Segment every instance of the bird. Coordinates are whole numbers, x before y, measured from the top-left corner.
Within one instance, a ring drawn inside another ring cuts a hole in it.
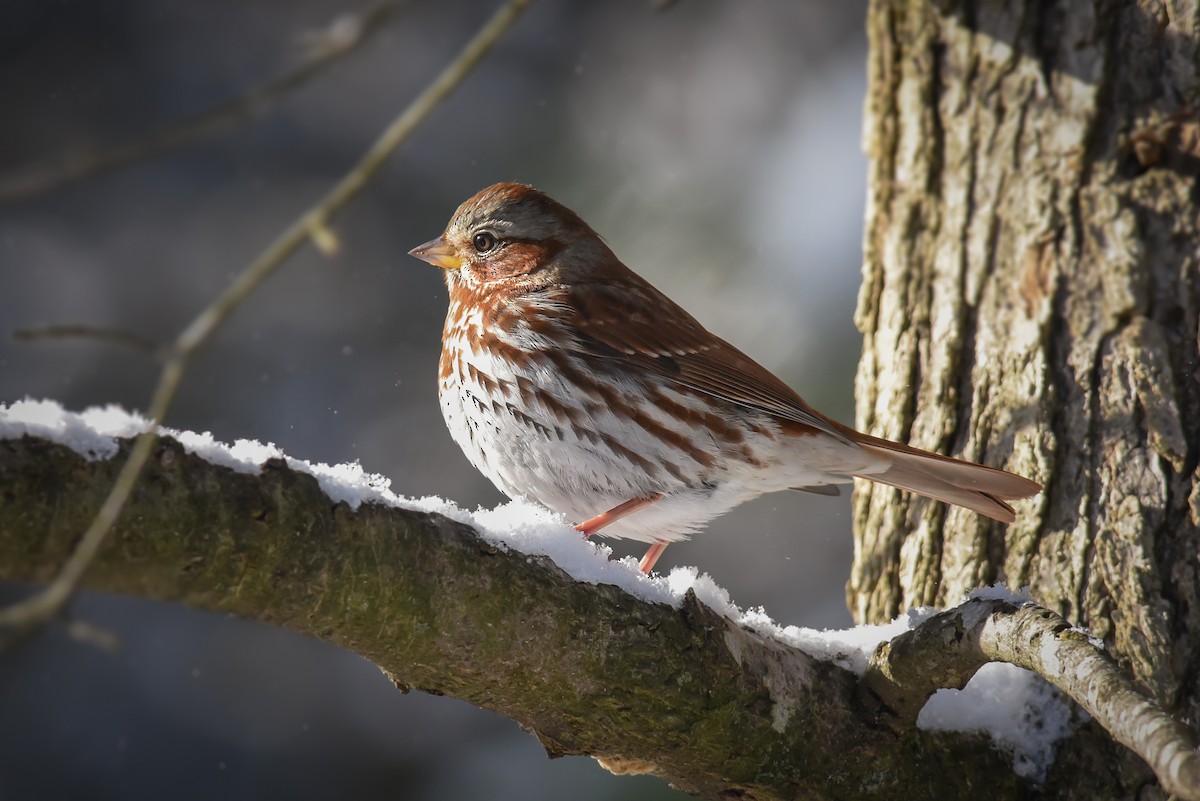
[[[1009,501],[1033,496],[1041,490],[1039,483],[1003,470],[964,461],[861,433],[818,412],[782,380],[734,346],[708,331],[699,321],[623,263],[580,216],[532,186],[507,181],[484,188],[459,206],[441,235],[411,250],[410,255],[442,269],[450,298],[442,335],[438,389],[441,411],[452,437],[472,464],[510,498],[528,499],[569,519],[582,534],[634,539],[651,544],[638,568],[649,574],[669,543],[686,540],[715,517],[763,493],[793,489],[837,496],[839,485],[863,478],[965,508],[1006,524],[1016,519]]]

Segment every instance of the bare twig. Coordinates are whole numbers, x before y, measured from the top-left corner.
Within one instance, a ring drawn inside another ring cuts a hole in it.
[[[1067,694],[1117,740],[1148,762],[1165,791],[1184,799],[1200,800],[1200,760],[1195,734],[1140,692],[1100,646],[1057,614],[1035,604],[1015,605],[1007,601],[975,599],[928,619],[917,628],[879,646],[862,681],[902,721],[911,725],[930,694],[943,687],[962,687],[979,668],[991,661],[1005,662],[1033,671]]]
[[[110,653],[116,652],[120,647],[121,642],[119,637],[111,631],[82,620],[72,620],[67,623],[66,629],[68,636],[77,641]]]
[[[243,95],[133,141],[105,148],[76,150],[61,157],[56,161],[37,165],[0,179],[0,202],[11,202],[56,189],[71,182],[138,161],[149,159],[180,148],[260,115],[288,93],[302,86],[329,66],[358,49],[389,21],[402,0],[384,0],[358,13],[342,15],[321,30],[308,35],[302,43],[306,60],[288,72],[251,89]]]
[[[125,347],[151,355],[157,355],[161,349],[158,344],[137,334],[122,329],[81,324],[63,324],[33,328],[15,329],[12,336],[17,340],[24,342],[35,342],[68,339],[89,339],[97,342]]]
[[[317,235],[328,236],[327,222],[375,175],[387,158],[463,80],[532,0],[508,0],[483,26],[458,55],[399,116],[394,119],[354,167],[331,190],[277,237],[256,259],[237,275],[231,285],[182,331],[169,350],[146,416],[155,424],[138,438],[100,509],[56,578],[36,595],[0,610],[0,627],[19,633],[47,621],[61,610],[102,545],[128,499],[157,439],[157,425],[163,420],[175,394],[190,357],[265,278],[308,239]]]

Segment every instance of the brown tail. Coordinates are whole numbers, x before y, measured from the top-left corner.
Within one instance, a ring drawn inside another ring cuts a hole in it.
[[[872,474],[855,474],[859,477],[906,490],[944,502],[961,506],[1002,522],[1011,523],[1015,518],[1014,510],[1003,500],[1025,498],[1037,494],[1042,488],[1040,484],[1009,472],[947,457],[858,433],[855,438],[862,447],[887,458],[891,463],[886,471]]]

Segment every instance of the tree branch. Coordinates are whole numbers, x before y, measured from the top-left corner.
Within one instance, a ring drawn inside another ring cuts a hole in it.
[[[163,349],[158,344],[135,333],[118,328],[80,324],[59,324],[33,328],[15,329],[12,333],[14,339],[21,342],[30,343],[61,340],[89,340],[100,343],[121,346],[143,354],[158,358]]]
[[[712,798],[906,799],[916,797],[972,798],[970,782],[954,777],[959,759],[982,765],[992,786],[1022,790],[1006,756],[967,739],[908,730],[900,734],[871,724],[852,673],[741,628],[690,597],[679,609],[642,601],[613,586],[577,583],[547,559],[498,549],[468,527],[439,516],[368,504],[353,510],[329,500],[311,476],[293,471],[277,459],[255,476],[206,463],[166,436],[158,441],[137,490],[85,580],[88,587],[203,608],[275,624],[354,650],[378,665],[402,688],[450,695],[506,715],[535,733],[551,755],[588,753],[617,766],[649,769],[689,792]],[[114,459],[89,462],[64,447],[32,437],[0,443],[0,580],[50,579],[133,448],[127,439]],[[944,796],[944,782],[959,790]]]
[[[457,56],[398,117],[392,121],[354,167],[335,186],[277,237],[260,255],[236,276],[230,286],[180,333],[169,350],[146,415],[156,424],[164,419],[190,359],[222,323],[276,268],[311,237],[324,251],[334,239],[327,226],[330,219],[372,179],[390,155],[463,80],[532,0],[509,0],[495,12]],[[0,610],[0,628],[17,638],[56,614],[66,602],[126,504],[158,436],[154,426],[137,438],[129,458],[115,479],[108,494],[54,580],[41,593],[21,603]]]
[[[1088,666],[1105,660],[1088,641],[1039,608],[975,601],[937,617],[879,650],[874,669],[893,678],[868,684],[894,711],[882,708],[851,672],[740,627],[689,596],[680,608],[640,601],[614,586],[577,583],[548,560],[496,548],[468,527],[438,516],[367,503],[356,510],[330,500],[311,477],[272,459],[258,476],[235,472],[190,455],[172,438],[159,439],[131,502],[86,578],[89,587],[229,613],[282,626],[338,644],[376,662],[399,686],[455,696],[513,718],[536,734],[551,754],[592,754],[616,770],[653,772],[689,792],[711,798],[909,799],[976,799],[981,785],[998,797],[1032,797],[1040,792],[1013,773],[1009,758],[976,735],[924,732],[909,724],[922,699],[947,681],[938,664],[953,666],[955,684],[990,656],[1030,667],[1047,676],[1119,732],[1125,713],[1152,723],[1159,736],[1153,763],[1167,785],[1190,799],[1186,737],[1113,671],[1100,683],[1087,680]],[[0,442],[0,580],[50,579],[135,446],[124,439],[114,459],[87,461],[61,445],[29,436]],[[1056,799],[1118,796],[1112,774],[1070,769],[1060,758],[1050,778]]]

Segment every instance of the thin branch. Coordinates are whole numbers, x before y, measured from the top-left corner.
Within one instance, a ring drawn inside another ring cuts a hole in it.
[[[905,725],[911,725],[928,697],[942,687],[962,687],[981,666],[992,661],[1006,662],[1033,671],[1067,694],[1113,737],[1147,762],[1167,792],[1194,801],[1200,798],[1200,758],[1194,733],[1141,693],[1102,648],[1056,613],[1034,604],[1015,605],[1005,601],[975,599],[940,614],[878,648],[862,681]]]
[[[13,336],[16,340],[29,343],[70,339],[84,339],[127,348],[156,357],[161,351],[160,345],[144,337],[123,329],[82,324],[61,324],[34,328],[14,329]]]
[[[56,578],[39,594],[0,610],[0,628],[9,628],[18,634],[44,622],[60,612],[126,504],[157,439],[157,426],[165,417],[190,359],[227,317],[291,254],[318,231],[328,237],[327,222],[374,177],[389,155],[415,130],[428,114],[458,86],[532,0],[510,0],[501,6],[434,81],[391,123],[350,172],[263,251],[210,306],[204,309],[178,336],[168,354],[146,416],[156,424],[135,440],[132,450],[101,507]]]
[[[156,157],[232,127],[261,114],[285,96],[308,82],[327,68],[363,46],[392,18],[396,9],[405,0],[385,0],[357,13],[339,16],[324,28],[305,37],[301,44],[306,53],[306,60],[288,72],[251,89],[243,95],[154,132],[143,138],[105,148],[74,151],[53,162],[40,164],[0,179],[0,203],[16,201],[56,189],[66,184],[132,163]]]
[[[1008,662],[1033,671],[1042,676],[1079,703],[1114,738],[1146,760],[1167,792],[1185,799],[1200,799],[1200,758],[1194,733],[1141,693],[1111,657],[1082,632],[1069,626],[1061,617],[1049,610],[1027,604],[1010,613],[993,613],[985,620],[980,637],[981,650],[991,659]]]

